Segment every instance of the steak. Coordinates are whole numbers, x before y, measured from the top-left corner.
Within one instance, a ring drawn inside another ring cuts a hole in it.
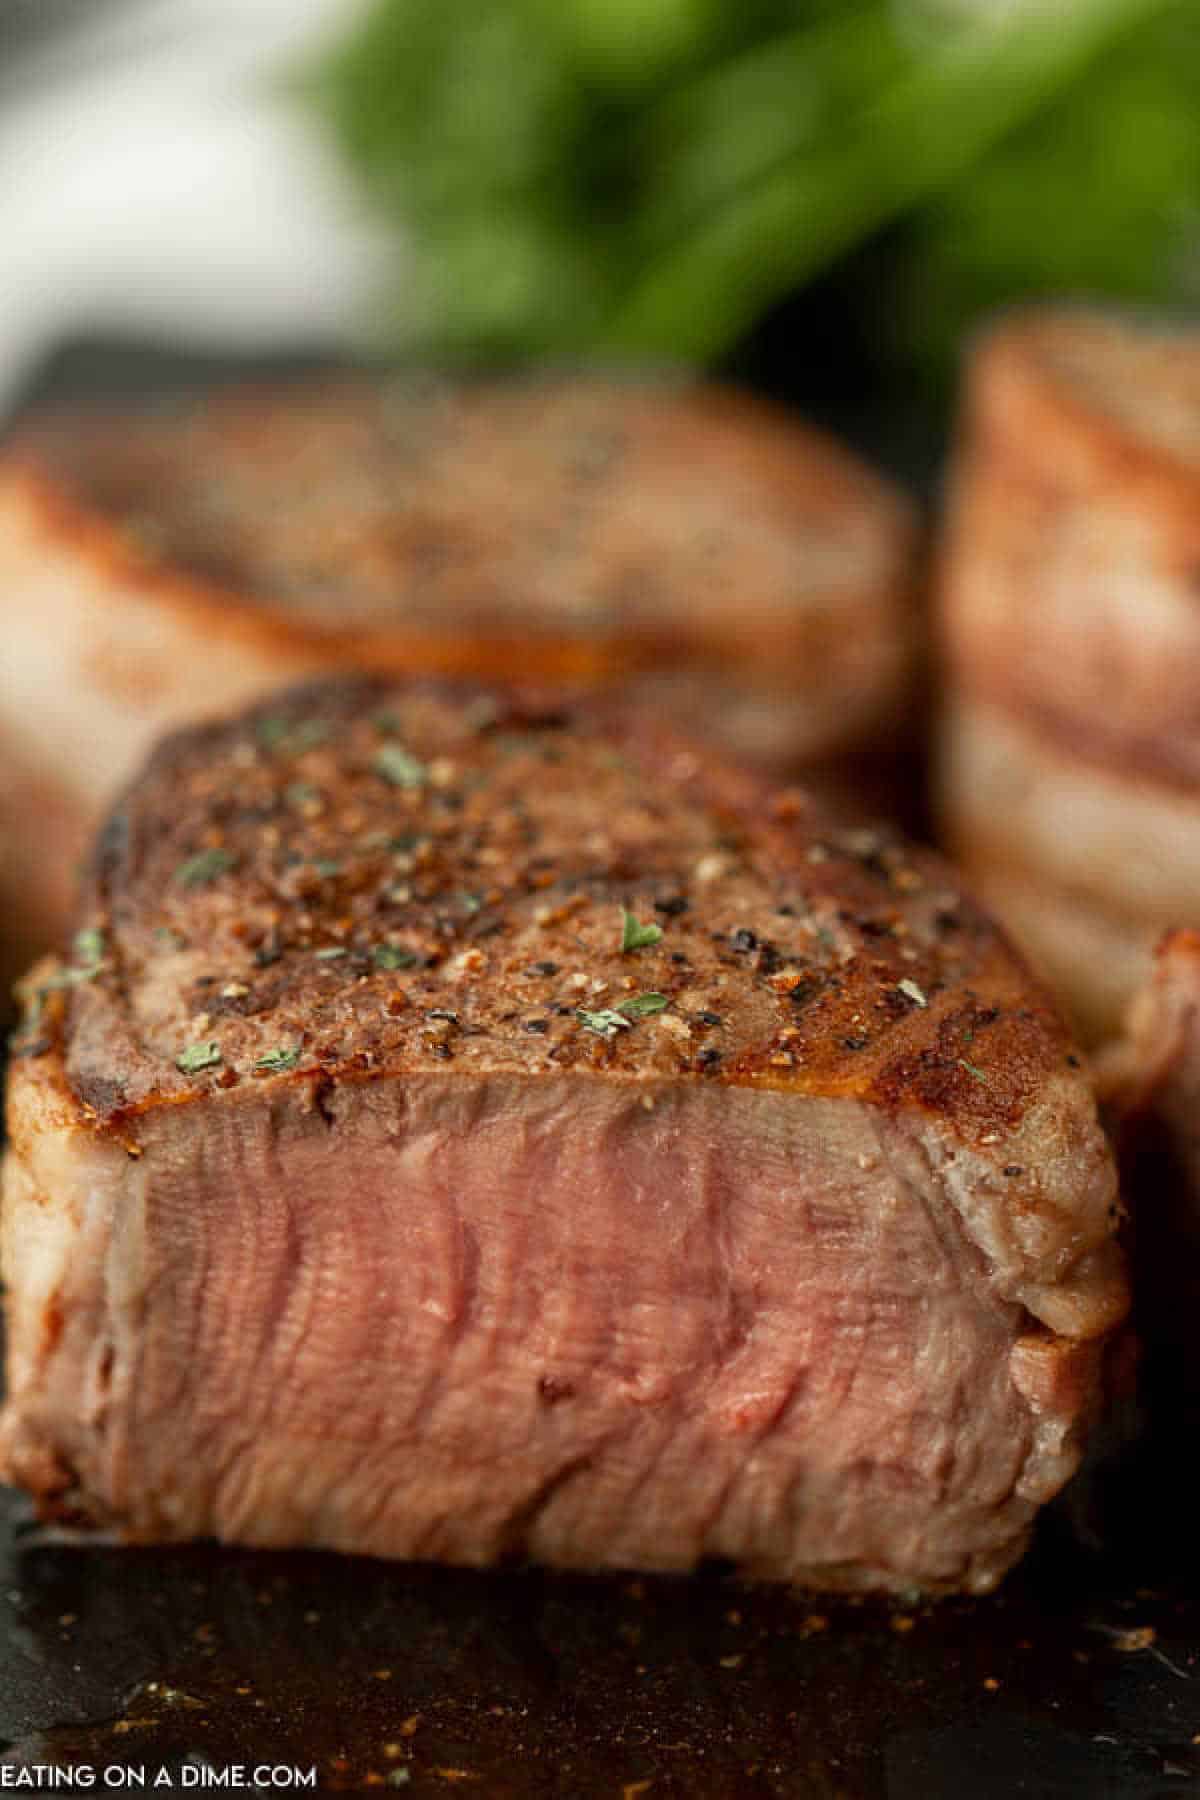
[[[219,392],[164,410],[32,419],[0,462],[0,579],[5,595],[5,656],[0,672],[0,732],[15,741],[30,778],[0,786],[0,828],[31,848],[0,888],[2,908],[53,941],[65,922],[51,872],[75,865],[110,798],[164,728],[226,711],[291,678],[342,666],[622,685],[627,694],[767,769],[822,768],[841,785],[891,774],[908,704],[917,622],[912,590],[913,512],[896,492],[831,441],[762,403],[712,386],[593,379],[445,380],[413,377],[313,379]]]
[[[1042,310],[1013,316],[983,338],[971,362],[940,579],[940,628],[950,696],[939,759],[940,809],[949,845],[979,890],[1054,984],[1089,1040],[1117,1032],[1131,996],[1150,976],[1153,946],[1163,932],[1193,916],[1200,872],[1200,616],[1195,585],[1200,559],[1200,333],[1087,311]]]
[[[1157,948],[1152,975],[1130,1005],[1125,1034],[1105,1048],[1097,1063],[1098,1087],[1114,1124],[1135,1224],[1139,1328],[1152,1353],[1151,1372],[1160,1392],[1164,1385],[1200,1400],[1200,1375],[1195,1358],[1195,1321],[1200,1300],[1200,930],[1181,930],[1168,934]]]
[[[1023,1549],[1036,1513],[1074,1471],[1094,1406],[1104,1340],[1126,1310],[1112,1161],[1079,1060],[1053,1006],[941,862],[887,833],[835,826],[800,791],[775,788],[600,698],[348,677],[286,692],[238,718],[170,738],[119,803],[95,847],[71,954],[33,971],[11,1079],[3,1225],[11,1388],[0,1436],[6,1477],[31,1489],[44,1516],[91,1522],[139,1541],[197,1537],[484,1564],[515,1555],[555,1564],[683,1569],[716,1557],[752,1574],[833,1588],[990,1589]]]

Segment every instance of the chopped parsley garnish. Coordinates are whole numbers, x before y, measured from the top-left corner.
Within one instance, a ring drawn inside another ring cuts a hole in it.
[[[670,1004],[668,996],[655,992],[649,992],[634,996],[618,1004],[617,1011],[629,1018],[637,1019],[660,1013]]]
[[[254,1068],[265,1070],[283,1072],[293,1069],[299,1061],[300,1051],[298,1047],[277,1046],[267,1052],[255,1062]]]
[[[264,747],[272,750],[285,747],[296,755],[327,741],[331,728],[326,722],[318,719],[294,720],[278,717],[269,717],[259,721],[255,729],[256,738]]]
[[[83,954],[84,947],[79,943],[81,938],[90,939],[86,950],[99,953],[83,967],[62,967],[39,983],[32,985],[23,980],[14,986],[13,992],[25,1011],[24,1025],[28,1028],[41,1021],[47,996],[54,992],[66,990],[93,981],[102,973],[103,940],[99,932],[92,933],[82,932],[75,941],[76,953]]]
[[[372,949],[372,959],[376,967],[383,970],[394,970],[412,968],[418,963],[418,957],[414,952],[391,944],[379,944]]]
[[[288,784],[284,791],[284,798],[288,805],[297,810],[320,803],[322,797],[319,789],[310,782],[299,780]]]
[[[382,735],[389,736],[399,736],[402,732],[402,724],[397,714],[391,711],[384,711],[374,716],[373,723],[376,731]]]
[[[928,1006],[928,999],[921,987],[913,980],[906,978],[897,983],[897,990],[919,1007],[924,1008]]]
[[[348,953],[344,946],[330,946],[316,950],[315,954],[316,960],[330,961],[342,958]]]
[[[316,873],[323,878],[332,878],[338,876],[341,872],[342,866],[340,862],[332,859],[317,859],[313,865]]]
[[[74,938],[74,952],[78,962],[87,967],[93,967],[103,961],[106,946],[103,932],[99,928],[91,927],[79,931]]]
[[[630,1022],[618,1011],[607,1009],[596,1011],[577,1009],[576,1016],[585,1029],[606,1038],[613,1038],[619,1030],[630,1029]]]
[[[960,1056],[957,1060],[959,1066],[967,1072],[982,1085],[989,1085],[987,1077],[974,1063]]]
[[[175,878],[181,885],[188,887],[200,887],[233,868],[237,860],[235,853],[223,848],[211,848],[199,852],[186,860],[176,869]]]
[[[379,750],[373,759],[373,769],[392,785],[406,789],[413,789],[421,786],[427,781],[427,771],[425,765],[398,744],[388,744]]]
[[[260,744],[271,749],[278,747],[287,737],[292,727],[288,720],[273,716],[258,720],[255,727],[255,735]]]
[[[217,1042],[211,1040],[194,1043],[184,1048],[176,1059],[176,1067],[186,1074],[193,1074],[218,1066],[222,1060],[222,1052]]]
[[[634,914],[622,907],[622,933],[620,949],[623,954],[656,944],[662,939],[663,933],[662,928],[654,922],[642,923],[637,920]]]
[[[290,743],[295,752],[300,753],[320,745],[328,740],[331,728],[325,721],[310,719],[297,722],[290,735]]]

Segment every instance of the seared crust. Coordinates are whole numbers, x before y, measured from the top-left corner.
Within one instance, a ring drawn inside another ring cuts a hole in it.
[[[9,449],[7,479],[50,536],[107,565],[112,588],[145,587],[181,618],[277,643],[293,660],[494,678],[609,681],[640,671],[691,668],[727,677],[735,670],[768,694],[795,696],[811,667],[822,673],[804,697],[819,722],[797,724],[794,754],[823,754],[897,721],[906,703],[917,629],[912,590],[915,513],[894,489],[830,439],[750,397],[717,387],[579,377],[455,382],[424,377],[346,378],[238,389],[171,416],[75,416],[38,420]]]
[[[940,862],[880,833],[834,830],[800,793],[774,793],[643,723],[629,723],[593,702],[364,678],[300,687],[229,723],[180,733],[164,745],[103,830],[79,918],[85,962],[43,994],[41,1016],[25,1028],[27,1056],[61,1042],[75,1099],[95,1120],[120,1125],[142,1110],[255,1078],[257,1062],[279,1049],[300,1051],[287,1079],[370,1076],[427,1069],[593,1070],[635,1078],[665,1075],[870,1097],[888,1106],[925,1105],[970,1140],[1021,1118],[1049,1076],[1077,1060],[1056,1014],[991,924],[959,893]],[[599,1033],[582,1020],[647,992],[667,997],[664,1009]],[[622,953],[622,908],[662,928],[659,942]],[[183,1074],[176,1060],[196,1041],[217,1043],[221,1062]]]

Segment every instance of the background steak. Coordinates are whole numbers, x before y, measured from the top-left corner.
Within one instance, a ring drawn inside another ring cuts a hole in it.
[[[971,361],[941,574],[940,627],[950,689],[938,771],[948,843],[975,883],[1059,990],[1089,1038],[1118,1031],[1130,997],[1149,976],[1154,944],[1165,930],[1193,923],[1200,884],[1200,650],[1200,333],[1119,316],[1051,308],[1009,317],[982,339]]]
[[[901,496],[836,444],[766,404],[710,385],[559,378],[456,382],[412,375],[231,388],[190,404],[90,417],[80,411],[30,422],[0,463],[0,580],[4,593],[5,656],[0,671],[0,731],[21,753],[0,790],[0,826],[31,851],[0,869],[0,906],[48,946],[66,923],[56,871],[74,868],[104,808],[163,729],[239,706],[288,678],[341,665],[609,684],[766,768],[822,767],[824,777],[852,786],[891,772],[883,758],[863,769],[863,754],[897,747],[910,704],[917,626],[911,583],[916,520]]]

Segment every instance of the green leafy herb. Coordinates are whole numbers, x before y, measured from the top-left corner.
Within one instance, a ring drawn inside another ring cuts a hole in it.
[[[592,1011],[584,1009],[576,1009],[576,1016],[585,1029],[606,1038],[612,1038],[621,1030],[631,1029],[630,1022],[618,1011],[607,1009]]]
[[[176,1067],[186,1074],[194,1074],[215,1067],[222,1062],[222,1053],[217,1041],[210,1040],[194,1043],[184,1048],[176,1058]]]
[[[416,965],[418,958],[414,952],[389,944],[379,944],[372,949],[372,959],[376,967],[382,970],[394,970],[411,968]]]
[[[755,0],[738,7],[705,0],[376,0],[360,14],[311,87],[369,201],[405,240],[404,294],[392,317],[405,334],[484,352],[605,346],[687,360],[720,356],[785,297],[871,242],[879,258],[863,289],[888,281],[893,349],[916,349],[943,369],[964,321],[994,302],[1051,290],[1195,301],[1200,77],[1195,0]]]
[[[616,1010],[627,1017],[635,1019],[654,1015],[663,1012],[670,1003],[668,996],[655,992],[647,992],[630,998],[619,1003]]]
[[[254,1063],[254,1068],[278,1072],[285,1072],[294,1068],[300,1059],[300,1049],[296,1047],[278,1046],[268,1051]]]
[[[289,807],[300,810],[320,802],[322,797],[319,789],[310,782],[300,780],[289,783],[284,790],[284,798]]]
[[[317,859],[313,865],[316,873],[323,878],[334,878],[341,873],[342,866],[339,861],[331,859]]]
[[[411,790],[421,786],[427,781],[427,771],[424,765],[398,744],[387,744],[377,752],[373,760],[373,769],[393,786]]]
[[[345,957],[347,953],[345,946],[329,946],[316,950],[315,955],[316,960],[331,961]]]
[[[956,1060],[960,1066],[982,1085],[987,1086],[989,1085],[987,1076],[973,1062],[961,1057]]]
[[[373,723],[376,731],[385,736],[399,736],[402,732],[402,722],[396,713],[389,711],[384,711],[374,716]]]
[[[663,935],[662,928],[655,923],[640,923],[628,909],[622,908],[622,932],[620,948],[623,954],[654,945],[660,941]]]
[[[106,946],[104,934],[99,928],[91,927],[79,931],[74,938],[74,953],[80,963],[89,967],[99,964],[104,958]]]
[[[175,878],[178,883],[189,888],[203,886],[235,866],[238,857],[232,852],[223,848],[211,848],[198,852],[176,868]]]

